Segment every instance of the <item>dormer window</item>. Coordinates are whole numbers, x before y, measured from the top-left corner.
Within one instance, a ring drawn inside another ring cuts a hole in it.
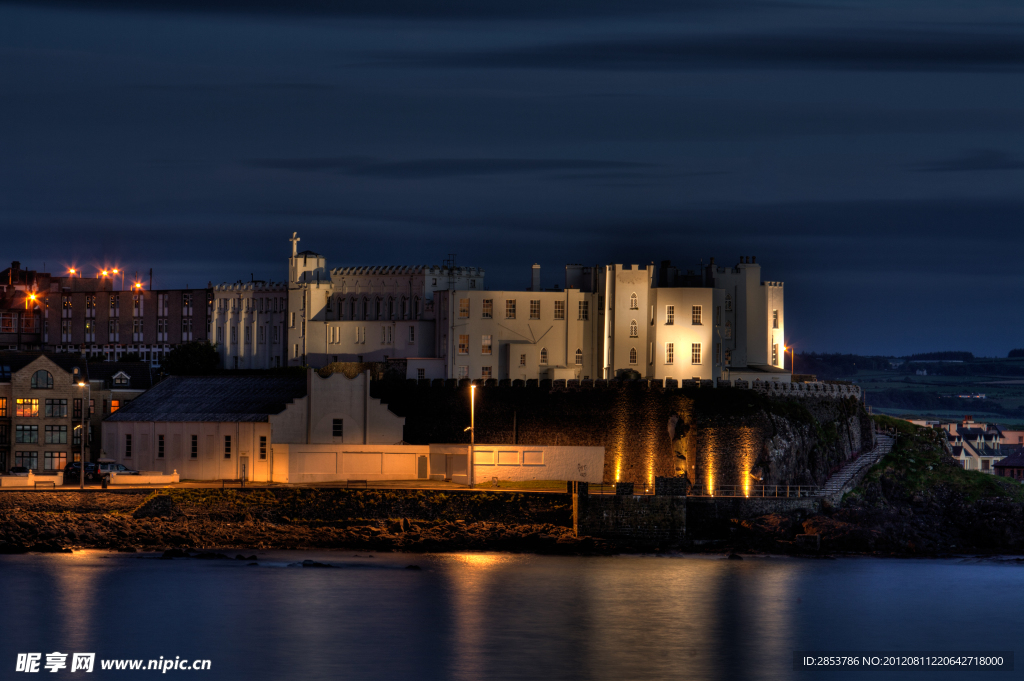
[[[130,376],[123,372],[118,372],[113,378],[113,385],[116,386],[125,387],[130,385]]]

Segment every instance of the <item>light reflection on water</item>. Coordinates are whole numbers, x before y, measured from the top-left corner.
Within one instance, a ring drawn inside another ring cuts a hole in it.
[[[1017,620],[1024,604],[1024,567],[956,561],[854,559],[821,561],[782,558],[648,557],[573,558],[471,553],[432,556],[281,552],[261,553],[259,567],[240,561],[155,560],[148,556],[88,552],[71,556],[0,556],[1,669],[20,652],[96,652],[101,657],[163,657],[211,658],[216,679],[734,679],[845,678],[842,673],[809,675],[792,671],[793,650],[1009,650],[1017,644]],[[338,569],[287,567],[306,558],[342,566]],[[972,678],[963,672],[946,675],[928,672],[929,678]],[[880,671],[872,679],[900,678]],[[412,562],[422,570],[403,569]]]

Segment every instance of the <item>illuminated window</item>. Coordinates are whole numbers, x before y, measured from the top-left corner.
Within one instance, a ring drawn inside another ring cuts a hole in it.
[[[692,305],[692,325],[702,325],[702,306],[698,305]]]
[[[468,354],[469,350],[469,337],[468,333],[463,335],[459,335],[458,350],[458,354],[463,355]]]
[[[629,365],[636,365],[638,357],[637,351],[635,347],[630,349],[629,356]]]
[[[554,302],[554,320],[565,320],[565,301],[558,300]]]
[[[772,349],[772,365],[778,365],[779,348],[778,344],[773,344]]]
[[[666,308],[666,318],[665,325],[674,325],[674,305],[667,305]]]
[[[530,300],[530,320],[540,320],[540,300]]]
[[[674,364],[674,343],[669,342],[665,346],[665,364]]]
[[[111,399],[110,404],[110,413],[112,414],[119,410],[121,400],[117,399]]]
[[[50,451],[44,453],[44,470],[53,471],[63,470],[67,463],[67,452],[48,452]]]
[[[459,319],[468,319],[470,315],[470,299],[460,299],[459,306]]]
[[[638,338],[638,325],[636,320],[632,320],[630,324],[630,338]]]
[[[481,375],[482,379],[488,379],[492,378],[492,366],[484,366],[481,370]]]
[[[630,310],[634,310],[638,309],[638,297],[635,292],[631,294],[630,301]]]
[[[516,300],[510,299],[506,301],[506,319],[516,319]]]
[[[486,299],[482,301],[482,318],[491,319],[493,315],[493,299]]]
[[[0,417],[7,417],[7,398],[3,397],[0,397]]]
[[[24,398],[16,398],[15,403],[15,415],[20,418],[33,417],[39,417],[39,400],[34,398],[30,399]]]
[[[482,336],[481,353],[485,355],[492,355],[492,335],[487,334]]]
[[[693,343],[691,347],[691,364],[698,365],[702,363],[701,356],[701,343]]]

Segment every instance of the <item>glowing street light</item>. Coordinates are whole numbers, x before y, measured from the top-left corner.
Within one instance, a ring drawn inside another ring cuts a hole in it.
[[[87,393],[82,405],[82,417],[80,439],[81,446],[80,469],[80,489],[84,489],[84,482],[86,474],[86,443],[88,432],[86,425],[86,415],[89,410],[89,406],[91,399],[91,385],[83,376],[79,368],[75,367],[73,371],[77,386],[81,388],[86,388]]]
[[[475,441],[475,393],[476,385],[471,385],[470,401],[471,411],[471,422],[470,426],[464,429],[464,432],[469,431],[471,439],[467,460],[467,474],[468,484],[471,488],[474,483],[474,477],[473,460]]]
[[[795,371],[795,350],[793,345],[783,347],[784,353],[788,351],[791,355],[791,378]]]

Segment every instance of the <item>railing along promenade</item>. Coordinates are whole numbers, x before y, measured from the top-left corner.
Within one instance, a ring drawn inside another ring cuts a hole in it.
[[[739,486],[727,485],[710,487],[698,485],[691,488],[689,492],[689,496],[706,497],[791,498],[800,498],[820,496],[821,492],[819,486],[803,485],[773,485]]]

